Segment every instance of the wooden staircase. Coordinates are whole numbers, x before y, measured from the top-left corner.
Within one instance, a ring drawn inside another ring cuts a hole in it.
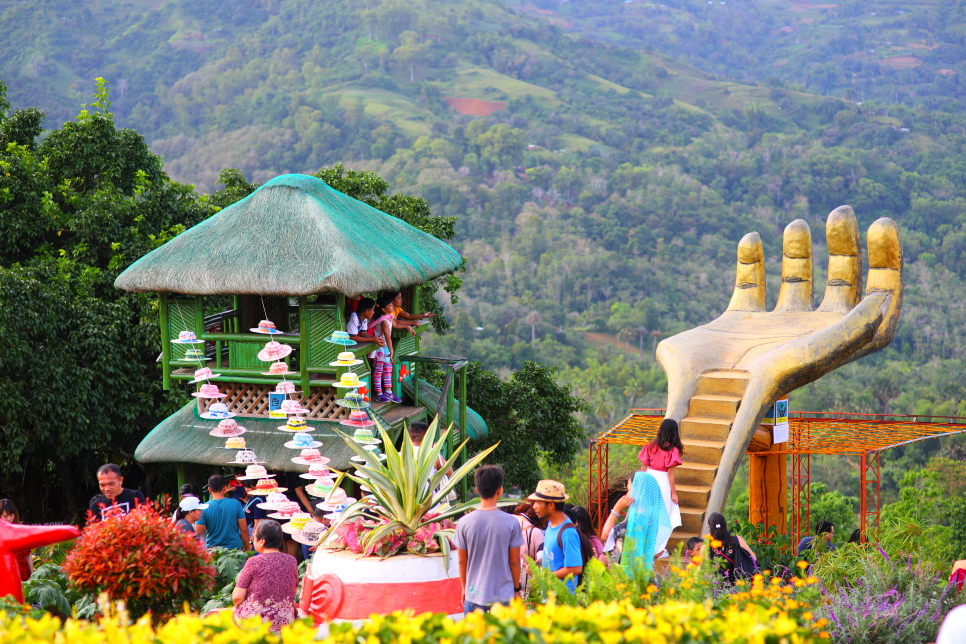
[[[683,525],[674,530],[667,546],[668,552],[673,552],[678,543],[686,542],[692,536],[701,536],[708,532],[705,522],[707,504],[724,447],[743,395],[748,384],[749,372],[733,370],[715,370],[699,375],[694,396],[690,399],[688,415],[680,422],[681,439],[684,446],[683,464],[674,469],[675,481]]]

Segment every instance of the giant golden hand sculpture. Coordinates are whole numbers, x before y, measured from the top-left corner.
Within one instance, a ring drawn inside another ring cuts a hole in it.
[[[689,451],[698,460],[691,475],[684,472],[684,485],[706,500],[706,506],[690,510],[695,514],[722,510],[736,470],[766,410],[777,399],[847,363],[887,346],[894,334],[902,302],[902,261],[898,225],[888,217],[877,220],[869,229],[867,239],[869,267],[865,296],[860,299],[862,259],[857,221],[851,207],[842,206],[829,213],[826,233],[829,259],[827,283],[823,303],[813,311],[812,241],[809,227],[803,219],[793,221],[784,231],[781,287],[774,311],[765,311],[765,266],[761,240],[757,233],[749,233],[739,242],[736,284],[728,309],[714,321],[661,341],[656,357],[668,376],[668,417],[679,421],[685,444],[685,469]],[[687,532],[702,533],[701,517],[695,516]]]

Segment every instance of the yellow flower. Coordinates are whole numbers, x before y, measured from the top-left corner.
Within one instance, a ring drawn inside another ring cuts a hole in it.
[[[654,593],[658,591],[658,587],[654,584],[650,584],[646,587],[646,591],[649,593]]]
[[[811,621],[813,618],[813,614],[807,611],[802,614],[802,618],[806,620],[807,621]]]
[[[692,562],[696,564],[700,564],[702,560],[701,556],[699,555],[697,555],[692,558]]]
[[[830,634],[826,631],[821,631],[818,636],[822,639],[830,639]]]
[[[819,582],[818,578],[814,576],[810,576],[806,578],[806,583],[811,585]]]
[[[809,563],[808,562],[803,560],[796,563],[797,567],[803,570],[809,567]]]
[[[796,587],[800,588],[805,586],[806,585],[805,581],[799,578],[796,578],[793,583],[794,583],[795,587]]]
[[[745,586],[746,584],[745,580],[741,579],[735,581],[735,585],[741,587]]]
[[[720,548],[724,545],[723,544],[720,540],[714,539],[713,539],[710,544],[712,548]]]
[[[822,619],[817,620],[813,626],[816,628],[822,628],[828,624],[828,620],[824,618],[820,618]]]
[[[622,590],[626,588],[626,584],[624,583],[620,583],[615,586],[616,590]]]

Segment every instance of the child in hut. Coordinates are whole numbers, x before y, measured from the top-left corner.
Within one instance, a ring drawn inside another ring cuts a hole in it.
[[[402,294],[400,290],[396,292],[388,292],[383,294],[384,297],[391,299],[393,306],[393,328],[400,329],[408,329],[411,335],[415,335],[414,327],[419,326],[419,320],[434,317],[434,313],[412,314],[405,311],[402,307]]]
[[[358,343],[377,343],[380,347],[385,345],[385,340],[381,338],[376,338],[368,332],[368,326],[370,321],[373,317],[376,307],[376,302],[369,298],[363,298],[359,300],[356,310],[352,312],[347,323],[346,329],[351,339]]]
[[[370,324],[375,338],[385,340],[378,349],[369,354],[372,364],[372,385],[376,394],[376,401],[384,403],[388,402],[401,403],[401,399],[395,396],[392,390],[393,371],[392,360],[394,353],[391,335],[393,305],[391,300],[381,296],[375,305],[376,319]]]
[[[658,482],[670,521],[672,530],[682,525],[682,521],[674,479],[674,468],[682,464],[683,445],[681,441],[677,421],[667,418],[662,421],[655,440],[643,447],[639,454],[639,459],[642,465],[641,469],[655,478]],[[663,552],[666,545],[666,539],[664,544],[659,544],[658,553]]]

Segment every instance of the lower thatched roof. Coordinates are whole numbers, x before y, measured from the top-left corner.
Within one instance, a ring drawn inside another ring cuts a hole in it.
[[[416,403],[425,407],[429,411],[430,417],[434,414],[438,407],[441,395],[441,391],[421,378],[419,384],[419,399]],[[488,427],[482,417],[472,409],[467,406],[467,422],[466,431],[470,439],[477,440],[485,437],[488,433]],[[408,398],[412,398],[415,392],[411,379],[403,382],[403,389]],[[458,426],[460,417],[459,400],[454,398],[455,407],[454,412],[454,425]]]

